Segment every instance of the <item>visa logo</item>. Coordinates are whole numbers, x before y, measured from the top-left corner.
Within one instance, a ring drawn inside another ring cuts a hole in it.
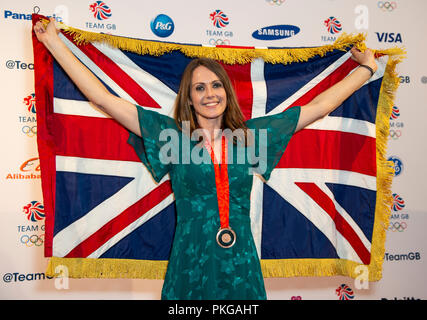
[[[383,33],[376,32],[377,37],[379,42],[390,42],[388,43],[394,42],[394,43],[398,42],[402,43],[402,37],[400,33],[395,33],[381,32]]]

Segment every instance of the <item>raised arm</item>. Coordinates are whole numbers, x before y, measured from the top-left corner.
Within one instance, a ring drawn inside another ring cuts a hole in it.
[[[337,83],[320,94],[306,105],[301,107],[300,117],[297,126],[296,131],[302,129],[313,122],[327,115],[339,106],[352,94],[357,90],[371,77],[371,73],[369,69],[364,67],[358,67],[355,71]],[[361,65],[366,65],[372,69],[375,72],[377,68],[373,52],[369,49],[365,50],[363,53],[352,47],[351,51],[353,59]]]
[[[72,53],[58,36],[58,32],[55,26],[55,21],[52,17],[46,29],[41,22],[37,22],[34,27],[35,33],[39,41],[43,43],[67,74],[89,101],[116,120],[129,130],[140,136],[141,135],[139,125],[136,107],[131,103],[110,93],[105,87]]]

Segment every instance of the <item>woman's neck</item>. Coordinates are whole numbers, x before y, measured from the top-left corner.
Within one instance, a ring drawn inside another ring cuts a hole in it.
[[[206,130],[209,135],[211,142],[214,142],[217,138],[221,136],[222,132],[221,133],[222,127],[222,116],[214,119],[209,119],[201,117],[198,117],[198,121],[199,125],[202,129]]]

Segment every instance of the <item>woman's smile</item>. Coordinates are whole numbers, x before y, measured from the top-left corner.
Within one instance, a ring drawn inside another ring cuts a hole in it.
[[[219,102],[220,101],[216,101],[214,102],[210,102],[202,104],[206,107],[209,107],[210,108],[218,106]]]

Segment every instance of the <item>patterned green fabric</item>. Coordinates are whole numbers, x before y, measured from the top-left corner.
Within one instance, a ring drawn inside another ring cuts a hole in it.
[[[237,238],[235,245],[230,248],[222,248],[216,242],[216,235],[220,225],[215,180],[214,167],[205,148],[200,147],[198,141],[192,141],[177,128],[173,119],[137,106],[142,138],[130,133],[129,143],[133,146],[141,160],[152,174],[154,179],[159,182],[165,174],[169,173],[176,201],[177,219],[176,230],[162,293],[162,299],[267,299],[259,259],[251,232],[250,217],[250,198],[253,176],[248,169],[265,168],[259,172],[267,179],[283,153],[289,140],[295,129],[299,117],[300,107],[294,107],[276,115],[248,120],[247,124],[250,129],[254,129],[255,143],[248,147],[233,145],[230,140],[228,145],[229,161],[228,167],[230,198],[230,227],[236,232]],[[183,144],[188,144],[192,151],[204,157],[203,163],[196,164],[180,152]],[[171,139],[159,138],[165,128],[170,133],[175,131],[180,143],[170,148]],[[264,144],[268,147],[266,156],[258,157],[257,151],[262,149]],[[262,142],[262,132],[258,129],[265,129],[267,140]],[[175,159],[174,163],[164,164],[164,159]],[[252,154],[250,148],[255,148],[255,158]],[[253,164],[257,158],[261,163]],[[246,161],[241,162],[242,155]]]

